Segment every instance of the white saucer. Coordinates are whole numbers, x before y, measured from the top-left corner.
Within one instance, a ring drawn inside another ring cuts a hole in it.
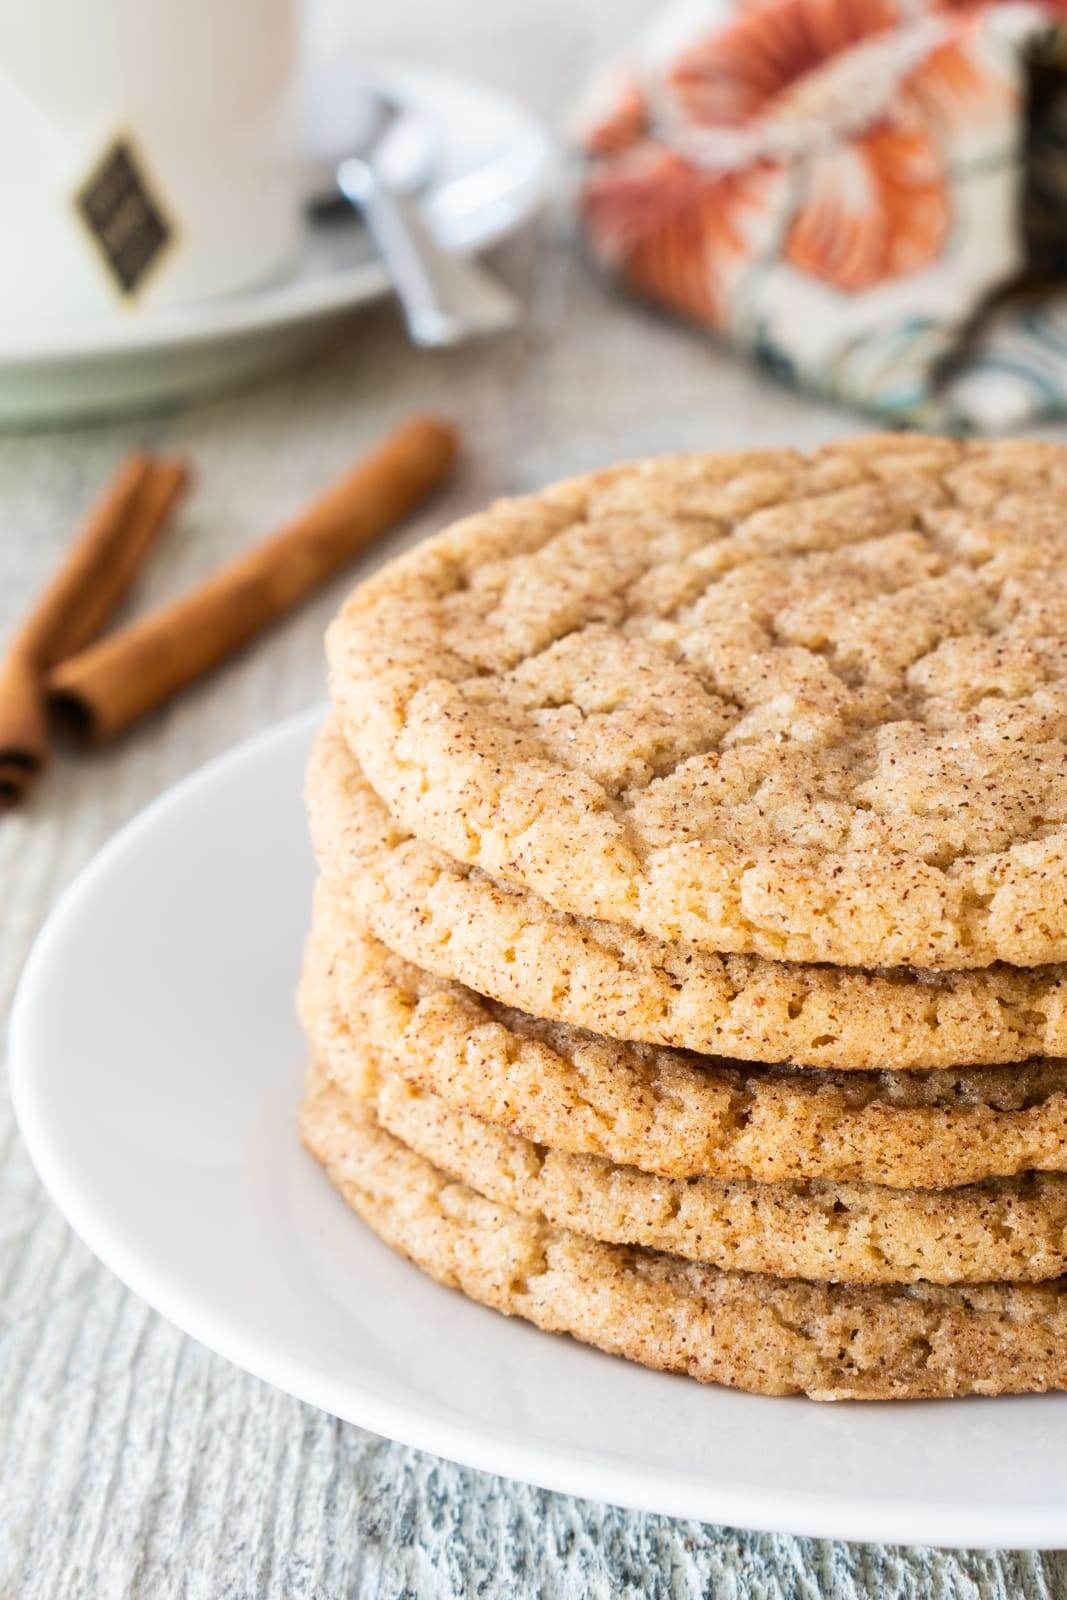
[[[290,279],[241,294],[115,321],[48,322],[0,329],[0,426],[120,412],[244,384],[325,339],[338,317],[389,293],[389,282],[366,231],[355,221],[352,225],[307,227],[304,251]],[[550,144],[544,130],[518,103],[491,89],[430,68],[403,63],[368,60],[359,63],[359,74],[403,104],[412,104],[436,130],[440,153],[438,178],[426,196],[426,214],[440,241],[449,249],[472,253],[489,247],[523,224],[546,196],[551,164]]]
[[[747,1396],[649,1372],[497,1315],[435,1285],[377,1241],[342,1203],[296,1140],[295,1114],[304,1062],[292,1002],[313,874],[300,800],[302,768],[318,712],[285,725],[213,764],[153,805],[106,848],[63,899],[34,949],[19,990],[11,1031],[11,1076],[20,1126],[43,1181],[72,1225],[108,1266],[177,1325],[249,1371],[342,1418],[464,1463],[602,1501],[744,1527],[865,1540],[985,1547],[1058,1547],[1064,1540],[1067,1473],[1067,1397],[832,1407]]]

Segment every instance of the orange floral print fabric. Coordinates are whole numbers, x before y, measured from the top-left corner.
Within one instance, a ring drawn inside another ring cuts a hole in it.
[[[886,410],[893,400],[878,390],[877,329],[893,316],[891,388],[906,407],[925,387],[920,370],[902,380],[901,318],[915,320],[917,363],[936,361],[958,325],[1002,274],[1017,266],[1017,242],[1002,238],[1011,209],[1023,111],[1023,50],[1038,24],[1056,21],[1060,10],[997,0],[962,5],[921,0],[721,0],[719,5],[686,3],[666,27],[608,83],[584,136],[586,167],[579,205],[592,252],[632,289],[749,344],[768,345],[778,364],[802,379]],[[949,284],[943,278],[962,249],[980,255],[982,218],[998,233],[985,270]],[[863,351],[864,392],[849,395],[846,348]],[[844,343],[812,331],[833,319]],[[793,349],[797,316],[806,319],[801,348]]]

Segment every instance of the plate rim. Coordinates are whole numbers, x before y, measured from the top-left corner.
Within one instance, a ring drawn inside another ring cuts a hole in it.
[[[245,1331],[216,1306],[198,1302],[163,1270],[144,1260],[94,1208],[91,1194],[67,1174],[49,1133],[48,1116],[34,1091],[32,1020],[55,943],[60,939],[68,916],[87,898],[130,843],[182,805],[188,795],[223,779],[230,769],[272,747],[308,741],[326,712],[321,703],[263,730],[214,757],[161,793],[121,826],[84,865],[58,899],[36,938],[18,981],[8,1029],[8,1076],[17,1126],[44,1189],[75,1234],[124,1285],[185,1334],[247,1373],[329,1414],[384,1437],[470,1467],[553,1491],[640,1511],[761,1532],[852,1541],[978,1549],[1059,1549],[1064,1545],[1063,1507],[1012,1508],[1006,1516],[987,1504],[919,1498],[844,1499],[839,1493],[770,1485],[762,1488],[657,1468],[651,1477],[634,1464],[563,1446],[515,1438],[503,1428],[476,1421],[461,1422],[408,1401],[381,1397],[369,1383],[333,1379],[286,1349],[271,1348],[269,1330]],[[764,1404],[811,1404],[799,1398],[754,1397]],[[399,1270],[418,1270],[398,1256]]]

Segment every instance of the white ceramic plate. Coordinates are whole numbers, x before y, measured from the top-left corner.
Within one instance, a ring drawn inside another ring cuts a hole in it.
[[[747,1396],[653,1373],[498,1316],[431,1282],[375,1239],[335,1195],[294,1134],[303,1063],[292,1003],[313,875],[301,804],[302,773],[316,712],[241,747],[159,800],[113,840],[64,897],[36,945],[19,990],[11,1031],[11,1076],[20,1126],[43,1181],[75,1229],[110,1268],[177,1325],[252,1373],[330,1412],[382,1434],[480,1468],[625,1506],[755,1528],[866,1540],[972,1546],[1057,1547],[1067,1530],[1067,1398],[1058,1396],[898,1405],[819,1404]]]
[[[354,224],[307,227],[303,253],[289,279],[240,294],[120,320],[38,323],[0,328],[0,425],[123,411],[243,384],[325,340],[338,318],[389,293],[389,282],[365,229]],[[443,246],[461,253],[489,248],[527,220],[546,195],[551,165],[550,145],[544,130],[519,104],[496,91],[433,69],[399,62],[362,61],[354,73],[420,113],[436,132],[440,155],[438,175],[426,198],[426,216]]]

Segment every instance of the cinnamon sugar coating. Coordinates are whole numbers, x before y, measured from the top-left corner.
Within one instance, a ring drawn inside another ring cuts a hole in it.
[[[802,454],[775,449],[667,458],[579,478],[464,521],[386,568],[357,590],[330,631],[331,684],[349,740],[372,784],[406,830],[493,877],[531,889],[554,907],[709,951],[751,953],[786,961],[950,969],[1049,963],[1067,958],[1067,565],[1064,561],[1067,447],[1029,442],[969,443],[887,435]]]
[[[345,1200],[387,1242],[440,1282],[492,1307],[657,1369],[771,1395],[805,1393],[817,1399],[901,1399],[1040,1391],[1067,1386],[1067,1295],[1062,1278],[1043,1285],[998,1284],[973,1287],[829,1285],[730,1272],[637,1247],[606,1244],[522,1214],[455,1181],[381,1128],[370,1111],[359,1115],[334,1087],[313,1080],[302,1113],[303,1138]]]
[[[312,757],[306,793],[313,836],[322,870],[359,921],[393,949],[422,968],[529,1013],[608,1035],[754,1061],[861,1070],[967,1066],[1067,1055],[1067,968],[1061,965],[1019,970],[1000,965],[975,972],[926,973],[787,964],[752,956],[716,956],[679,941],[665,942],[631,929],[554,910],[530,891],[503,885],[412,838],[388,816],[332,722],[323,730]]]
[[[527,1016],[416,969],[352,926],[321,885],[301,990],[301,1013],[312,1050],[347,1092],[363,1093],[368,1049],[391,1072],[457,1110],[548,1148],[603,1159],[661,1176],[783,1183],[812,1179],[865,1182],[899,1188],[941,1189],[1034,1171],[1067,1172],[1067,1061],[1038,1060],[1018,1067],[921,1072],[846,1073],[755,1067],[653,1046],[625,1044]]]

